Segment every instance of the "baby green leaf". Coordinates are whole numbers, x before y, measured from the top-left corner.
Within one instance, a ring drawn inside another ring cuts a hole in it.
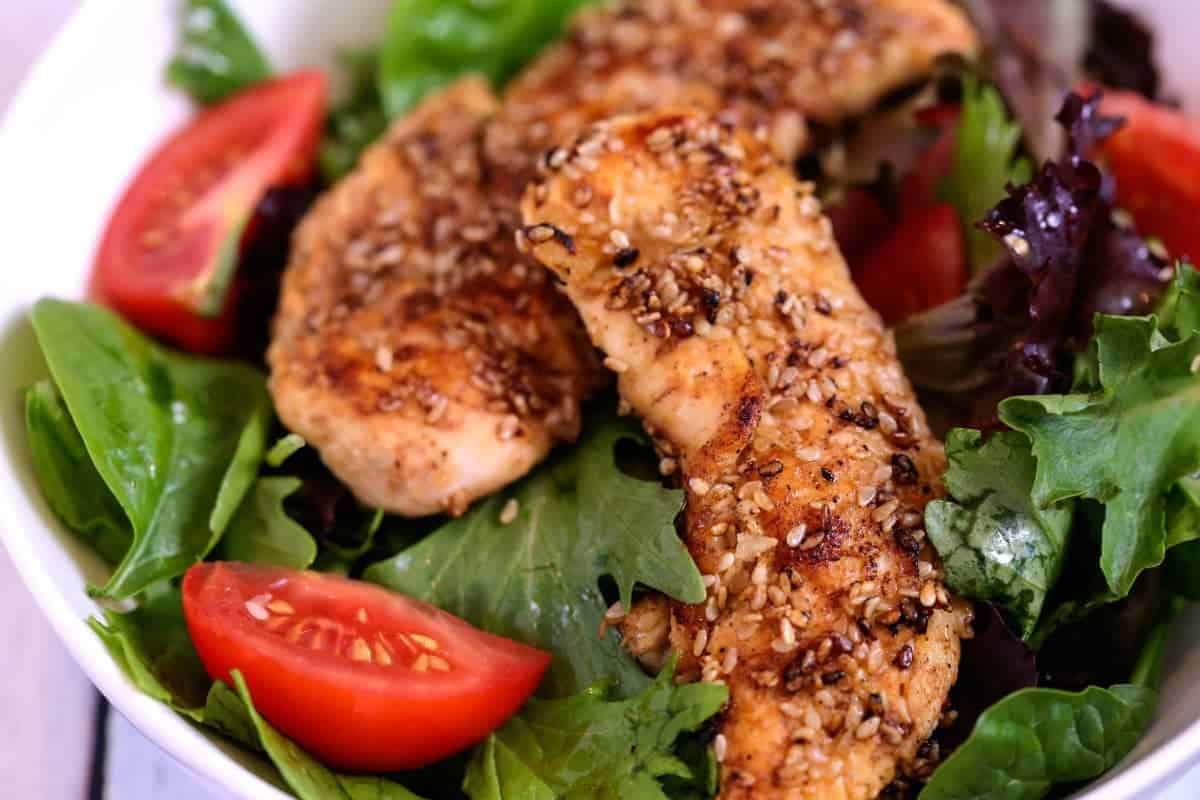
[[[511,489],[489,498],[414,546],[368,569],[363,577],[441,607],[486,630],[547,649],[556,656],[542,689],[554,697],[573,694],[601,679],[612,679],[617,696],[628,697],[645,687],[647,679],[630,656],[619,647],[615,632],[599,635],[606,605],[596,582],[603,574],[614,577],[622,602],[628,607],[635,581],[687,602],[701,602],[706,594],[701,578],[672,523],[683,503],[683,493],[626,475],[616,465],[614,450],[620,441],[645,442],[644,434],[627,422],[610,418],[594,426],[577,447],[544,465]],[[517,505],[516,517],[502,523],[502,510],[510,503]]]
[[[728,694],[726,687],[712,684],[674,685],[674,663],[669,664],[656,680],[636,697],[621,701],[608,699],[603,686],[595,686],[573,696],[557,700],[531,700],[521,713],[492,735],[475,751],[463,787],[473,800],[566,800],[602,797],[668,800],[659,781],[667,776],[704,781],[707,776],[696,776],[676,751],[676,741],[683,733],[694,731],[725,704]]]
[[[1016,631],[1026,638],[1033,632],[1046,597],[1058,578],[1065,560],[1074,502],[1043,509],[1033,503],[1030,494],[1036,467],[1027,437],[1015,432],[998,432],[984,442],[979,431],[958,429],[950,431],[946,445],[949,465],[944,480],[951,499],[930,502],[925,512],[928,535],[943,560],[948,585],[960,594],[1000,605]]]

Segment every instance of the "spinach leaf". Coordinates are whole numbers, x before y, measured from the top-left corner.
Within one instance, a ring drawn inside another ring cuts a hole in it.
[[[614,451],[620,441],[646,442],[644,434],[628,421],[609,418],[594,426],[574,449],[547,463],[517,485],[485,501],[414,546],[367,569],[365,578],[438,606],[486,630],[547,649],[556,656],[542,689],[553,697],[576,693],[600,679],[611,679],[617,696],[630,697],[649,683],[632,658],[621,649],[614,631],[598,636],[606,604],[596,582],[605,573],[614,577],[621,601],[628,609],[635,580],[685,602],[701,602],[706,594],[699,574],[672,523],[683,502],[683,492],[628,476],[617,467]],[[519,509],[512,522],[502,523],[502,510],[511,503]]]
[[[603,797],[667,800],[659,781],[666,777],[692,779],[704,783],[709,774],[694,776],[693,769],[676,752],[675,743],[682,733],[694,731],[721,708],[729,694],[724,686],[700,683],[675,686],[673,661],[652,684],[634,698],[618,701],[609,699],[603,686],[594,686],[574,696],[556,700],[531,700],[521,713],[493,734],[475,751],[463,787],[473,800],[546,800]]]
[[[428,92],[467,72],[481,72],[497,84],[502,84],[543,47],[560,34],[568,17],[587,0],[394,0],[379,57],[379,87],[387,114],[394,118],[404,113]]]
[[[979,718],[969,739],[935,771],[921,793],[920,800],[975,800],[984,796],[992,800],[1035,800],[1044,796],[1053,785],[1088,780],[1110,769],[1136,744],[1149,721],[1157,698],[1154,690],[1139,685],[1121,684],[1107,689],[1091,687],[1077,693],[1051,689],[1034,688],[1018,691],[992,706]]]
[[[384,112],[377,79],[379,71],[379,53],[374,49],[343,52],[339,57],[342,66],[348,72],[350,89],[344,101],[330,111],[317,158],[324,176],[331,184],[341,178],[355,166],[363,150],[386,130],[388,119]]]
[[[167,69],[167,79],[202,104],[214,103],[270,76],[271,70],[267,60],[236,16],[222,0],[185,0],[182,14],[179,46]]]
[[[1006,185],[1026,183],[1032,175],[1032,167],[1028,160],[1017,157],[1021,142],[1022,128],[1010,117],[1003,97],[995,87],[982,83],[974,75],[967,75],[964,80],[961,118],[956,131],[956,150],[951,170],[940,186],[940,196],[956,208],[968,247],[968,262],[976,272],[990,267],[1003,250],[987,232],[974,227],[1004,196]]]
[[[300,488],[302,482],[296,477],[262,477],[257,480],[253,488],[243,501],[220,544],[224,559],[302,569],[309,567],[317,557],[317,545],[312,536],[284,511],[284,500]]]
[[[378,776],[351,776],[338,774],[323,766],[294,743],[282,735],[261,717],[255,709],[248,689],[240,672],[234,670],[233,677],[239,695],[262,748],[278,769],[289,786],[301,800],[422,800],[399,784]]]
[[[239,674],[234,673],[239,685],[236,693],[224,684],[210,680],[191,643],[183,615],[180,590],[170,582],[162,582],[141,595],[139,607],[128,613],[105,612],[104,621],[93,618],[88,623],[99,635],[118,664],[140,690],[197,723],[203,724],[254,750],[265,752],[284,780],[302,800],[421,800],[399,785],[378,777],[341,776],[323,767],[262,720],[254,710]]]
[[[94,617],[87,622],[104,643],[117,663],[141,691],[197,721],[203,721],[202,710],[211,682],[191,642],[184,617],[180,590],[169,582],[163,582],[152,587],[142,594],[137,608],[126,613],[105,611],[102,620]]]
[[[46,380],[32,386],[26,394],[26,428],[34,471],[43,494],[51,508],[69,530],[79,535],[112,566],[119,563],[132,542],[132,532],[127,518],[96,470],[57,390],[51,381]]]
[[[1168,597],[1162,604],[1128,682],[1105,689],[1093,686],[1078,692],[1041,688],[1023,689],[1004,698],[981,715],[968,739],[934,772],[918,800],[1036,800],[1046,795],[1053,786],[1089,780],[1106,772],[1133,748],[1149,724],[1156,702],[1164,651],[1171,628],[1184,606],[1180,599]]]
[[[1162,327],[1156,317],[1096,316],[1095,337],[1089,352],[1099,387],[1092,393],[1009,398],[1000,405],[1000,420],[1029,436],[1038,465],[1031,497],[1042,508],[1076,497],[1090,498],[1105,504],[1100,563],[1111,593],[1123,597],[1141,572],[1162,562],[1167,547],[1167,501],[1175,485],[1200,470],[1200,377],[1193,367],[1200,362],[1200,335],[1172,324]],[[1180,269],[1173,319],[1190,320],[1200,311],[1200,296],[1185,291],[1196,279],[1192,266]]]
[[[33,325],[51,374],[96,470],[128,519],[133,531],[132,543],[106,586],[95,593],[106,598],[128,598],[162,580],[179,575],[211,551],[254,480],[261,459],[272,410],[262,374],[247,365],[191,357],[169,351],[146,338],[114,314],[98,306],[44,299],[32,310]]]
[[[1026,638],[1033,632],[1046,597],[1059,577],[1067,551],[1068,538],[1073,516],[1073,501],[1044,509],[1033,503],[1030,495],[1036,467],[1028,438],[1017,432],[998,432],[984,442],[979,431],[958,429],[951,431],[946,443],[948,466],[944,481],[951,499],[932,501],[925,510],[928,535],[943,560],[948,585],[958,593],[1001,606],[1019,634]]]

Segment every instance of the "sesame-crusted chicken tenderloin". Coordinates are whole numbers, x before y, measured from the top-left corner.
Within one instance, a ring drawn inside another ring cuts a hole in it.
[[[539,264],[517,252],[512,232],[519,222],[514,200],[500,206],[490,200],[478,147],[482,122],[497,109],[486,83],[470,77],[429,98],[368,150],[354,173],[321,198],[296,232],[268,357],[271,369],[270,388],[282,422],[317,448],[326,464],[364,503],[400,514],[460,513],[473,500],[514,481],[542,459],[556,442],[578,436],[580,403],[597,385],[601,372],[576,314]]]
[[[522,191],[540,157],[555,158],[553,149],[589,124],[616,114],[667,108],[695,108],[749,128],[768,141],[780,158],[793,159],[808,143],[808,122],[829,126],[870,111],[887,93],[928,76],[937,57],[950,53],[970,56],[978,48],[976,35],[962,11],[946,0],[627,0],[587,11],[579,16],[564,41],[550,48],[511,83],[503,95],[501,114],[487,129],[487,151],[500,180]]]
[[[864,800],[877,795],[934,729],[957,671],[960,637],[967,635],[969,612],[947,593],[921,527],[923,507],[938,492],[944,459],[895,357],[892,338],[857,292],[809,185],[799,184],[755,136],[688,112],[666,112],[602,122],[586,131],[523,199],[525,245],[559,276],[618,379],[621,394],[655,437],[665,473],[680,472],[687,492],[686,538],[709,591],[704,605],[672,604],[666,627],[653,618],[663,601],[633,610],[625,636],[643,656],[663,639],[679,652],[682,675],[728,684],[732,697],[713,747],[722,763],[721,797],[808,800]]]

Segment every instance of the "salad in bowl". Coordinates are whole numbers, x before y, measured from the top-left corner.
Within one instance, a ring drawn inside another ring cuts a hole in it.
[[[342,53],[338,70],[277,71],[233,9],[220,0],[186,0],[165,77],[196,109],[129,176],[96,242],[82,301],[45,296],[25,310],[47,372],[23,385],[25,455],[46,508],[103,565],[80,587],[97,605],[88,625],[132,686],[258,764],[267,780],[301,798],[1035,798],[1063,795],[1107,774],[1136,747],[1156,717],[1171,627],[1200,590],[1200,276],[1193,264],[1200,127],[1164,95],[1151,34],[1139,19],[1104,2],[1000,3],[988,0],[393,2],[374,45]]]

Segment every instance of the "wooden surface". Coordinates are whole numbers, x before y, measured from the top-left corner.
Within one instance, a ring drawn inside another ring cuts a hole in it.
[[[0,676],[0,797],[32,800],[222,800],[130,726],[119,714],[107,710],[102,700],[67,655],[20,582],[5,551],[0,546]],[[1,0],[0,5],[0,109],[4,108],[31,62],[78,0]],[[1184,777],[1174,788],[1161,794],[1159,800],[1194,800],[1200,786],[1199,768]],[[1170,0],[1165,3],[1186,14],[1188,0]],[[4,402],[15,402],[11,392],[21,387],[1,387]]]

